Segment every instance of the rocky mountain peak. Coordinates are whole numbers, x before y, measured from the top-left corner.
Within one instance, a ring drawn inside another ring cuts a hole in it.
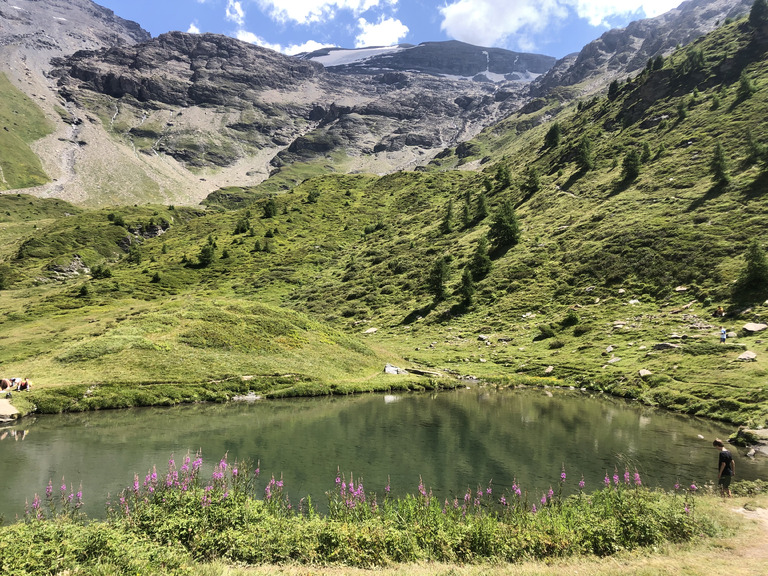
[[[671,52],[677,45],[686,45],[714,29],[728,18],[738,17],[748,12],[753,0],[686,0],[675,9],[656,17],[632,22],[625,28],[612,29],[588,44],[576,55],[570,55],[560,60],[542,77],[535,83],[534,90],[536,94],[545,93],[557,87],[580,85],[580,91],[587,93],[602,89],[613,79],[623,77],[641,69],[647,64],[648,59]]]

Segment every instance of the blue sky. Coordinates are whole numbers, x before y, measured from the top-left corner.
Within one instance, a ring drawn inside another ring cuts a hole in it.
[[[95,0],[100,4],[113,10],[117,15],[137,22],[154,36],[172,30],[221,33],[289,54],[312,50],[328,45],[349,48],[456,39],[476,45],[539,53],[559,57],[578,50],[610,28],[624,26],[632,20],[658,15],[678,6],[682,0],[509,0]]]

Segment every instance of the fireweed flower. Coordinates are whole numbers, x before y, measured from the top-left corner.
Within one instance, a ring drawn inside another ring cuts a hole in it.
[[[636,486],[640,486],[642,484],[640,475],[639,474],[637,470],[635,470],[634,475],[634,482]]]
[[[629,484],[630,482],[630,474],[628,468],[625,468],[624,476],[624,480],[625,484]]]
[[[500,499],[500,502],[502,506],[507,506],[508,504],[505,497],[503,495]]]
[[[550,487],[547,494],[548,498],[548,499],[552,499],[554,495],[554,492],[551,486]]]
[[[680,489],[680,485],[679,482],[676,482],[674,486],[674,488],[676,491]]]
[[[561,482],[565,482],[566,480],[566,473],[564,469],[564,464],[561,470],[561,474],[560,476]]]
[[[580,489],[583,489],[585,485],[585,483],[583,475],[582,475],[581,479],[578,484],[578,485]]]
[[[532,513],[534,513],[534,515],[537,511],[536,505],[534,504],[533,503],[532,509]]]
[[[615,470],[613,477],[614,486],[619,484],[619,476],[617,471]]]
[[[698,489],[696,485],[695,484],[691,484],[690,489],[692,491],[696,491]]]
[[[52,496],[53,489],[52,482],[50,479],[49,482],[46,488],[46,497],[49,498]]]
[[[547,498],[546,494],[543,494],[541,500],[542,507],[543,506],[545,506],[547,502]]]
[[[610,485],[610,480],[608,476],[607,471],[606,474],[604,478],[604,482],[606,487],[609,487]]]

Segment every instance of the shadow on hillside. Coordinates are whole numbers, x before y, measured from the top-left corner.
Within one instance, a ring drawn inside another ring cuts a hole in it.
[[[426,306],[412,311],[402,320],[401,324],[406,325],[411,324],[419,319],[424,317],[428,315],[436,306],[436,301]]]
[[[584,176],[586,175],[587,171],[585,170],[580,170],[573,173],[566,182],[561,189],[567,190],[571,189],[569,188]]]
[[[744,192],[744,196],[750,199],[759,197],[765,194],[768,189],[768,169],[764,169],[755,179]]]
[[[615,180],[612,184],[609,196],[610,197],[614,196],[628,189],[630,185],[636,181],[636,178],[629,179],[627,178],[622,178]]]
[[[692,201],[686,210],[688,212],[692,212],[699,209],[706,203],[718,197],[727,189],[728,185],[721,182],[717,182],[702,196]]]

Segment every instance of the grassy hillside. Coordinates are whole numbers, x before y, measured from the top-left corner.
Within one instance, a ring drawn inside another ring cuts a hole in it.
[[[209,198],[207,210],[144,206],[85,212],[29,223],[12,216],[1,251],[6,289],[0,293],[5,338],[0,355],[3,373],[22,373],[48,384],[71,382],[197,382],[235,377],[289,373],[321,385],[306,387],[308,394],[329,391],[331,383],[361,381],[380,372],[383,361],[430,367],[508,384],[533,375],[545,383],[592,387],[697,415],[759,425],[768,423],[765,337],[742,328],[768,316],[768,267],[764,260],[768,126],[754,120],[768,115],[768,76],[765,37],[740,20],[657,62],[632,80],[611,86],[610,95],[578,103],[540,101],[433,163],[431,172],[313,177],[282,194],[272,181],[253,189],[226,188]],[[520,228],[505,244],[500,211],[511,206]],[[721,345],[717,337],[721,325],[734,335]],[[756,363],[737,360],[747,349],[757,354]],[[719,305],[727,312],[724,318],[712,316]],[[481,170],[466,170],[476,160]]]
[[[28,145],[52,132],[52,126],[38,106],[10,83],[6,75],[0,72],[0,190],[16,189],[43,184],[49,180],[42,167],[40,160]]]

